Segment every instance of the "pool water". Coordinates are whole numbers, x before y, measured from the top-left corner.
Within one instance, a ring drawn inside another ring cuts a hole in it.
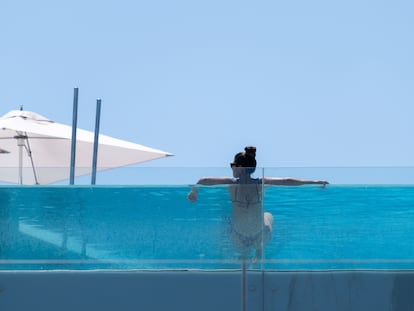
[[[200,188],[198,202],[192,203],[187,200],[189,186],[38,186],[34,187],[2,186],[0,190],[0,270],[36,269],[236,269],[240,268],[239,256],[233,247],[230,238],[231,216],[231,204],[226,186]],[[274,215],[275,221],[272,240],[266,247],[263,260],[248,265],[253,269],[283,270],[368,269],[385,269],[389,270],[414,269],[414,186],[331,185],[324,189],[314,186],[290,187],[266,187],[264,198],[264,209]]]

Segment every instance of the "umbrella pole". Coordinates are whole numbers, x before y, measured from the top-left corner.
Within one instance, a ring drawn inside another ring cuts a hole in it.
[[[99,138],[100,117],[101,105],[101,99],[97,99],[96,112],[95,132],[94,141],[93,152],[92,169],[92,173],[91,184],[95,186],[96,181],[97,161],[98,150]]]
[[[71,153],[70,172],[70,185],[74,185],[75,167],[76,147],[76,138],[77,120],[78,100],[78,88],[75,88],[74,91],[73,110],[72,131]]]
[[[25,148],[32,165],[33,175],[35,182],[36,185],[40,184],[39,183],[37,177],[36,169],[34,163],[30,146],[28,138],[26,134],[24,135],[21,134],[14,137],[17,141],[17,145],[19,149],[19,184],[22,185],[23,183],[23,148]]]
[[[21,143],[19,138],[18,138],[19,156],[19,184],[22,185],[23,183],[23,145]]]

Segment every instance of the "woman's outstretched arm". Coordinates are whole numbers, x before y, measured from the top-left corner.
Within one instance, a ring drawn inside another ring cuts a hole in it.
[[[204,185],[208,186],[217,185],[232,184],[234,183],[234,179],[229,177],[203,177],[193,186],[187,197],[189,201],[194,202],[197,200],[198,196],[198,185]]]
[[[330,183],[324,180],[309,180],[297,178],[289,177],[265,177],[264,179],[263,177],[264,184],[271,185],[276,185],[293,186],[297,186],[311,184],[318,184],[325,185]]]

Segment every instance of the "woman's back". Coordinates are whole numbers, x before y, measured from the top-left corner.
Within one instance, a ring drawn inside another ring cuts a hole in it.
[[[233,212],[232,223],[233,229],[239,233],[248,236],[257,234],[261,232],[263,227],[263,217],[262,194],[262,186],[259,180],[252,179],[252,183],[236,183],[229,186],[229,191],[232,202],[232,214]]]

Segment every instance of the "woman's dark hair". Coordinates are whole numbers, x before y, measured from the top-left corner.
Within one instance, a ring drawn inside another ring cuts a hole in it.
[[[236,166],[245,167],[249,169],[246,169],[246,173],[251,174],[254,172],[257,164],[255,157],[256,155],[256,147],[252,146],[246,146],[244,152],[240,152],[236,154],[234,159],[234,163]]]

